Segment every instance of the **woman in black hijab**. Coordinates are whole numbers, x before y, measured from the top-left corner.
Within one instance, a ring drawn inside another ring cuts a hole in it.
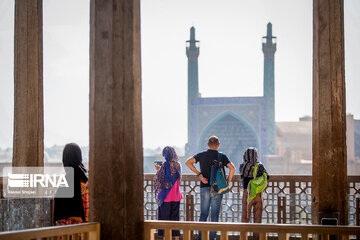
[[[57,225],[64,225],[85,222],[87,221],[88,199],[88,195],[87,184],[88,180],[87,171],[85,167],[82,162],[82,156],[80,147],[74,143],[69,143],[64,147],[63,154],[62,162],[64,167],[72,167],[74,170],[74,196],[71,198],[55,198],[54,205],[54,220]]]
[[[240,176],[242,181],[243,189],[243,198],[242,222],[249,222],[250,215],[252,206],[254,209],[254,223],[261,223],[262,210],[263,206],[262,201],[262,194],[257,194],[254,199],[252,199],[249,203],[248,199],[249,195],[248,188],[249,181],[253,179],[255,165],[259,165],[258,166],[256,177],[261,177],[264,173],[267,175],[267,179],[271,178],[270,177],[267,172],[263,164],[258,161],[258,154],[256,148],[250,147],[244,153],[243,158],[243,162],[240,166]]]
[[[251,212],[253,212],[254,223],[262,223],[263,202],[262,197],[263,192],[256,194],[249,202],[249,182],[254,178],[255,173],[257,178],[261,176],[265,173],[268,179],[270,178],[263,164],[258,161],[258,154],[256,148],[250,147],[244,153],[243,158],[243,162],[240,166],[240,175],[242,182],[243,188],[242,211],[242,222],[249,222]],[[253,232],[253,240],[259,240],[259,233]],[[253,172],[256,168],[256,173]]]

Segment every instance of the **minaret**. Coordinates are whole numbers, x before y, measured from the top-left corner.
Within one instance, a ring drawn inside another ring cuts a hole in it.
[[[190,112],[191,102],[193,98],[197,98],[199,96],[198,79],[198,64],[199,48],[198,43],[199,45],[199,41],[195,40],[195,28],[191,26],[190,33],[190,40],[186,41],[187,44],[186,49],[186,54],[188,58],[188,144],[190,141],[190,135],[192,131],[191,126],[191,116]]]
[[[274,56],[276,49],[276,37],[272,36],[272,24],[268,22],[267,27],[267,35],[263,37],[262,50],[264,54],[264,94],[266,105],[266,130],[267,154],[276,154],[276,138],[275,115],[275,106],[274,71]]]

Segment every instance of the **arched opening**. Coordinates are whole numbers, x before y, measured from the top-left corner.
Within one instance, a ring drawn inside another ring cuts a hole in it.
[[[222,115],[217,119],[212,122],[203,132],[199,144],[199,150],[207,149],[207,144],[209,136],[215,135],[219,137],[221,143],[219,150],[226,153],[230,160],[237,166],[241,163],[243,154],[247,147],[255,147],[259,149],[259,143],[258,138],[255,132],[250,125],[239,117],[229,112]]]

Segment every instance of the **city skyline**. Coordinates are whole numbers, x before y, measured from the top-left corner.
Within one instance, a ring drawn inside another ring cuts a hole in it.
[[[196,27],[196,37],[200,42],[199,71],[199,90],[203,97],[262,96],[263,64],[263,57],[261,49],[261,39],[266,33],[266,24],[270,21],[273,25],[273,34],[278,38],[277,51],[275,55],[275,121],[296,121],[304,115],[312,115],[312,3],[305,1],[244,1],[240,3],[232,0],[222,4],[212,0],[193,1],[185,0],[180,3],[175,1],[143,0],[141,4],[142,69],[143,129],[144,149],[167,145],[182,146],[187,142],[187,110],[186,106],[187,62],[185,51],[185,41],[189,39],[191,25]],[[89,0],[80,0],[75,2],[48,0],[43,2],[44,12],[44,99],[45,146],[51,146],[55,144],[63,145],[68,142],[76,142],[83,146],[88,145],[89,43]],[[13,94],[13,1],[5,0],[0,3],[0,70],[1,74],[0,103],[1,118],[0,143],[1,148],[12,146]],[[356,45],[360,40],[360,30],[356,29],[360,22],[358,14],[360,7],[359,1],[349,0],[344,3],[345,19],[345,54],[347,94],[347,112],[353,114],[356,119],[360,119],[360,101],[356,94],[360,87],[360,70],[356,65],[360,52]]]

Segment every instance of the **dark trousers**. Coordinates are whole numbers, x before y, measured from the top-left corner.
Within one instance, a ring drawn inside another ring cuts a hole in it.
[[[158,220],[162,220],[179,221],[179,216],[180,202],[163,202],[159,208],[158,209]],[[172,236],[180,236],[180,231],[178,230],[173,230],[172,232]],[[158,232],[158,236],[164,236],[164,231],[159,229]]]

